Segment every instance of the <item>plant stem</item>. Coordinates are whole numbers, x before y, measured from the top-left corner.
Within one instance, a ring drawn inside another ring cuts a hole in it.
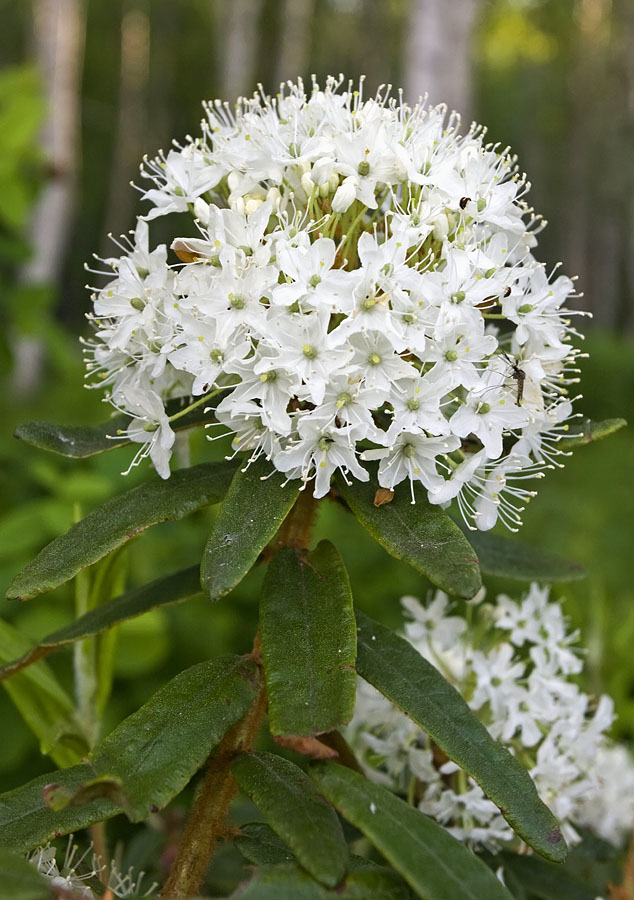
[[[314,498],[308,486],[300,492],[297,500],[291,511],[283,523],[271,548],[272,552],[282,547],[291,547],[304,550],[309,548],[312,530],[317,512],[317,502]]]
[[[225,822],[237,785],[231,771],[231,763],[238,753],[251,747],[260,725],[266,706],[266,693],[263,680],[257,696],[245,717],[227,732],[216,752],[209,758],[203,780],[200,786],[175,860],[161,896],[165,900],[179,900],[196,894],[203,880],[218,839],[226,828]]]

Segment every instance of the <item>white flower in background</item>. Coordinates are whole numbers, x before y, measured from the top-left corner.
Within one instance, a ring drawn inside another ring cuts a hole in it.
[[[426,606],[411,596],[401,600],[407,616],[403,634],[422,656],[439,669],[462,694],[494,738],[500,740],[528,768],[541,797],[562,823],[562,830],[569,843],[579,843],[578,828],[587,828],[617,846],[634,830],[634,759],[624,747],[613,743],[607,735],[614,718],[612,699],[605,696],[596,699],[583,692],[571,677],[583,671],[581,656],[571,646],[579,632],[570,632],[558,603],[549,601],[547,589],[534,584],[519,602],[503,595],[471,609],[470,624],[452,613],[448,596],[438,591]],[[519,839],[478,785],[442,754],[427,734],[371,686],[359,678],[355,714],[347,733],[368,777],[412,798],[420,810],[438,820],[457,838],[493,851],[519,846]]]
[[[314,482],[314,496],[324,496],[336,468],[364,481],[369,477],[362,460],[380,459],[378,482],[388,489],[406,480],[443,506],[456,498],[468,526],[488,529],[499,519],[514,529],[529,492],[517,482],[559,462],[558,444],[573,413],[567,388],[576,381],[569,311],[563,307],[574,286],[565,276],[552,280],[533,254],[540,222],[524,203],[528,186],[507,154],[484,142],[479,126],[459,134],[459,117],[441,107],[407,106],[383,91],[370,98],[330,77],[325,86],[288,83],[274,99],[260,94],[239,101],[235,111],[218,101],[206,105],[202,136],[142,164],[142,176],[149,184],[142,197],[151,205],[132,236],[120,244],[122,256],[105,260],[107,283],[92,289],[94,339],[85,343],[90,386],[105,386],[114,406],[134,418],[127,435],[143,445],[134,462],[149,455],[162,478],[168,476],[174,436],[164,404],[180,398],[179,412],[221,389],[225,398],[208,420],[232,432],[234,450],[265,455],[280,473]],[[148,221],[174,212],[182,216],[170,247],[150,248]]]
[[[52,887],[62,891],[72,891],[73,897],[95,900],[103,895],[104,886],[101,879],[106,866],[96,857],[92,843],[82,852],[71,834],[63,854],[50,844],[37,848],[27,855],[27,859],[41,875],[50,880]],[[146,897],[152,895],[158,885],[154,883],[144,888],[145,872],[134,874],[132,868],[123,874],[113,860],[108,867],[107,895],[114,898]]]

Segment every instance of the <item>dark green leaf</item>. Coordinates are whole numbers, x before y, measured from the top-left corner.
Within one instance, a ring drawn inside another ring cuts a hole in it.
[[[165,805],[177,795],[206,760],[230,727],[242,718],[255,698],[257,687],[257,668],[251,661],[237,657],[226,657],[199,664],[179,674],[162,688],[138,711],[126,719],[95,748],[88,764],[61,770],[43,777],[0,797],[0,833],[3,843],[11,849],[23,851],[62,835],[125,811],[131,820],[138,821]],[[56,786],[47,790],[48,806],[44,799],[44,789],[50,782]]]
[[[416,504],[411,503],[409,494],[402,485],[397,489],[391,502],[375,507],[374,500],[377,484],[373,478],[366,484],[353,480],[349,486],[340,478],[338,486],[343,498],[354,514],[375,540],[379,543],[395,558],[403,560],[428,578],[431,582],[449,593],[471,598],[482,585],[477,555],[459,528],[440,507],[430,504],[421,488],[416,492]]]
[[[126,430],[132,419],[125,415],[118,415],[105,422],[94,425],[82,426],[64,426],[46,422],[34,421],[18,426],[15,432],[15,437],[33,446],[69,457],[82,458],[120,447],[130,443],[126,437],[117,433]],[[206,403],[170,423],[174,430],[181,430],[214,420],[212,416],[203,412],[215,403],[213,398]],[[167,405],[167,415],[176,415],[183,406],[182,400],[172,400]]]
[[[560,440],[557,444],[557,449],[566,451],[580,445],[588,444],[609,436],[627,425],[627,421],[622,418],[612,418],[598,422],[594,422],[589,419],[584,420],[580,425],[575,425],[568,431],[568,436]]]
[[[480,567],[483,574],[503,577],[521,581],[568,582],[586,577],[586,572],[582,566],[560,558],[542,550],[528,546],[510,538],[489,532],[468,532],[467,538],[477,554],[480,561]]]
[[[263,823],[250,823],[240,827],[240,832],[236,838],[235,843],[240,852],[248,862],[259,866],[293,862],[296,858],[285,843],[269,826]]]
[[[57,895],[53,892],[51,882],[38,873],[34,865],[30,864],[27,860],[0,847],[0,897],[10,900],[49,900]]]
[[[246,468],[237,470],[216,519],[201,562],[201,581],[213,600],[229,592],[251,568],[264,548],[274,536],[296,500],[302,483],[297,480],[282,484],[284,477],[276,471],[271,476],[272,464],[261,457]]]
[[[51,783],[60,785],[63,789],[72,794],[96,774],[88,764],[74,766],[41,776],[26,784],[0,796],[0,839],[4,847],[19,852],[25,852],[59,837],[112,817],[121,812],[121,807],[106,798],[98,798],[81,807],[71,807],[55,812],[47,807],[44,802],[45,790]]]
[[[296,866],[288,864],[268,866],[258,869],[251,880],[230,896],[236,900],[336,900],[340,898],[344,900],[411,900],[411,892],[397,874],[385,867],[376,867],[360,871],[351,872],[342,884],[333,890],[325,888]]]
[[[135,713],[126,719],[98,745],[90,759],[97,775],[120,781],[126,800],[126,812],[134,822],[143,819],[154,809],[163,807],[184,787],[218,744],[228,729],[243,717],[256,697],[257,668],[251,661],[238,657],[224,657],[201,663],[180,673],[161,689]]]
[[[127,592],[102,605],[91,610],[70,624],[46,637],[16,660],[0,667],[0,681],[10,676],[56,650],[74,642],[97,634],[123,621],[140,615],[158,606],[174,603],[201,592],[198,566],[194,566],[160,578],[139,588]]]
[[[336,549],[328,541],[322,541],[315,550],[307,554],[288,548],[281,549],[272,559],[264,583],[260,609],[260,623],[263,661],[269,700],[269,719],[271,731],[277,735],[296,735],[307,736],[329,731],[350,720],[354,711],[356,680],[355,670],[356,634],[351,592],[345,567]]]
[[[488,867],[441,826],[406,803],[384,787],[371,782],[363,776],[335,763],[313,763],[310,767],[310,774],[323,792],[346,819],[362,831],[365,835],[408,883],[420,897],[430,900],[509,900],[511,896]]]
[[[455,762],[476,780],[520,836],[543,856],[560,863],[566,857],[566,846],[556,819],[540,799],[534,784],[525,768],[501,744],[494,740],[455,688],[403,638],[358,611],[358,670],[360,675],[394,703],[431,736],[437,745]]]
[[[503,864],[505,873],[509,870],[530,896],[544,900],[595,900],[597,893],[593,888],[577,878],[565,868],[534,856],[526,856],[508,853],[493,858],[493,862],[498,865]]]
[[[317,790],[312,782],[295,764],[272,753],[242,753],[233,763],[233,772],[242,791],[248,795],[266,817],[271,827],[288,845],[304,868],[317,880],[329,887],[337,886],[347,872],[348,852],[340,822],[334,810]]]
[[[139,533],[158,522],[179,519],[206,505],[220,502],[227,490],[236,465],[226,462],[211,462],[175,472],[168,480],[155,479],[107,501],[75,525],[65,534],[55,539],[40,552],[34,561],[13,579],[6,594],[8,599],[29,599],[54,588],[67,581],[83,568],[95,562]]]

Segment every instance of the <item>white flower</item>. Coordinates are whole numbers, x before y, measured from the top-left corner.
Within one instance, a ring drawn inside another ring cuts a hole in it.
[[[469,527],[491,528],[499,518],[514,529],[528,492],[518,482],[560,462],[559,441],[573,412],[567,390],[576,381],[570,312],[562,308],[574,285],[564,275],[551,279],[534,257],[536,220],[523,201],[528,188],[508,155],[485,143],[477,127],[460,136],[457,117],[443,108],[395,102],[385,90],[371,99],[331,78],[324,85],[283,84],[279,96],[241,99],[234,113],[219,101],[206,104],[203,135],[143,163],[142,176],[150,182],[142,197],[151,204],[133,236],[120,243],[121,255],[101,261],[106,282],[92,288],[94,338],[84,342],[91,387],[107,386],[112,403],[135,420],[127,432],[145,446],[134,461],[149,455],[166,477],[171,453],[171,425],[158,407],[174,399],[199,398],[218,388],[227,392],[213,417],[233,433],[233,449],[266,456],[289,477],[315,478],[314,495],[323,496],[334,468],[366,480],[357,442],[369,442],[364,459],[381,458],[381,484],[420,481],[430,501],[445,505],[455,498]],[[190,216],[190,225],[166,247],[151,247],[147,222],[172,213]],[[314,434],[336,449],[311,451]]]
[[[404,636],[428,662],[435,666],[462,694],[495,739],[500,740],[529,770],[541,797],[560,820],[565,838],[574,845],[580,841],[578,828],[583,827],[618,845],[634,828],[634,760],[624,747],[612,744],[607,734],[614,718],[613,703],[607,696],[594,701],[570,678],[580,671],[579,658],[568,647],[578,634],[570,631],[558,604],[549,600],[548,590],[533,584],[520,602],[505,596],[471,609],[471,624],[453,614],[447,597],[440,591],[426,605],[409,596],[401,600],[408,617],[404,625]],[[494,852],[519,846],[518,838],[480,787],[435,747],[431,737],[364,681],[360,680],[354,717],[348,735],[368,776],[400,793],[418,798],[417,807],[444,825],[458,839]]]

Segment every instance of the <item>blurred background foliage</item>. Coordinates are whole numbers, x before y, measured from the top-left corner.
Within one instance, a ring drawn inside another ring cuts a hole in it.
[[[4,425],[0,442],[0,587],[80,514],[149,476],[145,469],[120,478],[131,457],[126,448],[82,461],[65,460],[19,444],[11,435],[16,424],[35,417],[65,423],[96,422],[108,415],[97,395],[83,390],[79,335],[88,303],[83,266],[93,252],[108,256],[113,248],[105,235],[129,230],[140,207],[129,181],[136,177],[140,158],[199,128],[201,99],[250,92],[260,80],[268,92],[283,78],[342,71],[354,79],[365,72],[369,94],[383,81],[403,86],[409,100],[426,91],[488,126],[491,140],[511,145],[534,183],[531,200],[550,222],[540,241],[540,258],[579,274],[580,304],[595,315],[588,324],[580,410],[593,418],[634,415],[634,3],[625,0],[104,0],[0,0],[0,307],[4,324],[0,334],[0,416]],[[628,429],[595,446],[579,448],[564,470],[550,473],[527,511],[521,538],[586,565],[587,580],[555,589],[587,646],[586,688],[614,695],[619,715],[615,733],[634,739],[634,589],[632,578],[634,439]],[[117,629],[113,691],[106,707],[105,731],[134,709],[176,671],[219,652],[248,650],[256,625],[259,572],[255,571],[227,598],[212,607],[203,597],[147,614]],[[395,624],[402,593],[424,596],[429,588],[419,576],[394,562],[338,506],[322,503],[317,532],[331,535],[345,557],[358,603],[371,613]],[[124,557],[129,587],[197,561],[214,511],[206,509],[179,523],[164,523],[132,541]],[[7,693],[1,692],[0,789],[8,789],[51,767]],[[73,618],[75,586],[70,585],[24,605],[3,604],[2,618],[31,640],[40,638]],[[72,656],[63,652],[49,661],[64,691],[72,691]],[[227,451],[195,434],[190,444],[193,463]],[[153,241],[168,237],[168,222],[152,223]],[[518,590],[518,585],[489,582],[489,590]]]

